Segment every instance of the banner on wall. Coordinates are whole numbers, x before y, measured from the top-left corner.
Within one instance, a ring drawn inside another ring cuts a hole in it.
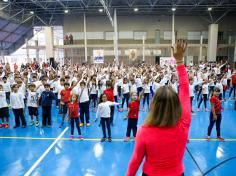
[[[160,57],[160,66],[169,65],[175,65],[176,63],[176,62],[175,58],[171,57]]]
[[[135,60],[137,59],[137,50],[135,49],[130,49],[129,52],[129,59],[134,61]]]
[[[93,50],[93,63],[104,63],[104,50]]]

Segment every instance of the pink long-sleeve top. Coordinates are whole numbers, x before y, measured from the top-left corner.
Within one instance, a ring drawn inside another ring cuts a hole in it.
[[[132,158],[129,164],[129,167],[126,176],[135,176],[136,173],[144,157],[145,157],[143,168],[143,172],[149,176],[180,176],[184,172],[183,159],[185,148],[186,147],[191,120],[191,110],[190,106],[189,85],[188,76],[184,65],[178,65],[177,68],[179,79],[179,98],[181,103],[182,109],[182,116],[179,122],[175,126],[171,127],[164,127],[150,126],[144,125],[139,128],[136,138],[135,146]]]

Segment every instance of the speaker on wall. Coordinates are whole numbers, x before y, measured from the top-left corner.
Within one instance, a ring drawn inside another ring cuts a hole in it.
[[[156,56],[155,60],[155,64],[158,64],[159,66],[160,62],[160,56]]]

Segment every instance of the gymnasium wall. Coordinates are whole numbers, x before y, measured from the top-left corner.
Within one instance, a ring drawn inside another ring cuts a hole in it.
[[[172,40],[168,40],[168,32],[171,32],[172,18],[171,16],[147,16],[134,15],[130,16],[117,16],[118,24],[118,31],[129,32],[127,31],[140,32],[146,32],[146,44],[154,44],[158,43],[165,44],[170,44]],[[208,18],[210,17],[190,16],[175,16],[175,25],[176,37],[186,39],[188,38],[188,32],[200,32],[201,34],[205,34],[203,42],[205,44],[207,44],[207,34],[209,22],[203,18]],[[96,44],[100,46],[100,50],[101,49],[109,50],[107,48],[103,48],[103,45],[109,44],[113,44],[113,40],[106,40],[106,33],[113,32],[113,29],[108,18],[105,16],[86,16],[87,24],[87,32],[95,34],[96,33],[100,33],[100,35],[104,35],[103,38],[97,39],[88,39],[88,45]],[[74,33],[80,33],[79,36],[75,37],[75,44],[84,44],[83,37],[84,24],[83,19],[83,14],[79,15],[66,15],[64,18],[64,34],[68,34],[70,33],[78,35]],[[228,36],[235,35],[236,29],[236,20],[232,17],[224,17],[222,21],[219,24],[219,31],[224,32],[223,38],[219,41],[223,44],[228,44]],[[66,55],[73,58],[74,62],[82,62],[84,54],[83,50],[75,49],[67,49]],[[127,39],[123,38],[118,40],[119,44],[142,44],[142,39]],[[187,55],[193,57],[198,58],[199,54],[199,47],[190,47],[188,51]],[[170,56],[170,49],[165,47],[160,48],[154,48],[161,51],[161,56]],[[218,50],[218,55],[229,55],[229,48],[222,48]],[[125,53],[124,48],[120,48],[121,57],[125,62],[130,63],[128,60],[128,56],[123,54]],[[147,60],[151,63],[155,63],[155,56],[154,55],[150,56],[147,56]],[[203,47],[202,59],[206,58],[207,54],[207,48]],[[192,40],[188,42],[194,44],[199,44],[199,40]],[[93,48],[89,48],[88,56],[91,57]],[[140,51],[140,55],[136,58],[141,61],[142,55]],[[110,61],[114,58],[111,56],[105,57]],[[157,39],[157,30],[160,34]],[[234,43],[234,36],[231,41]],[[134,47],[130,48],[125,49],[133,49]],[[114,50],[111,47],[110,51]],[[136,49],[141,50],[141,47]]]

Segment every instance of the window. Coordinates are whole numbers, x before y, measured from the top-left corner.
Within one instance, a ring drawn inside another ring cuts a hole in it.
[[[147,32],[145,31],[135,31],[134,34],[134,40],[143,40],[143,38],[144,36],[146,40],[147,36]]]
[[[200,40],[201,32],[199,31],[195,32],[188,32],[187,39],[190,40]]]
[[[105,32],[105,40],[113,40],[114,38],[114,32]]]
[[[120,31],[119,34],[119,39],[133,39],[134,38],[134,34],[133,31]]]
[[[164,40],[172,40],[172,32],[170,31],[164,31]]]

